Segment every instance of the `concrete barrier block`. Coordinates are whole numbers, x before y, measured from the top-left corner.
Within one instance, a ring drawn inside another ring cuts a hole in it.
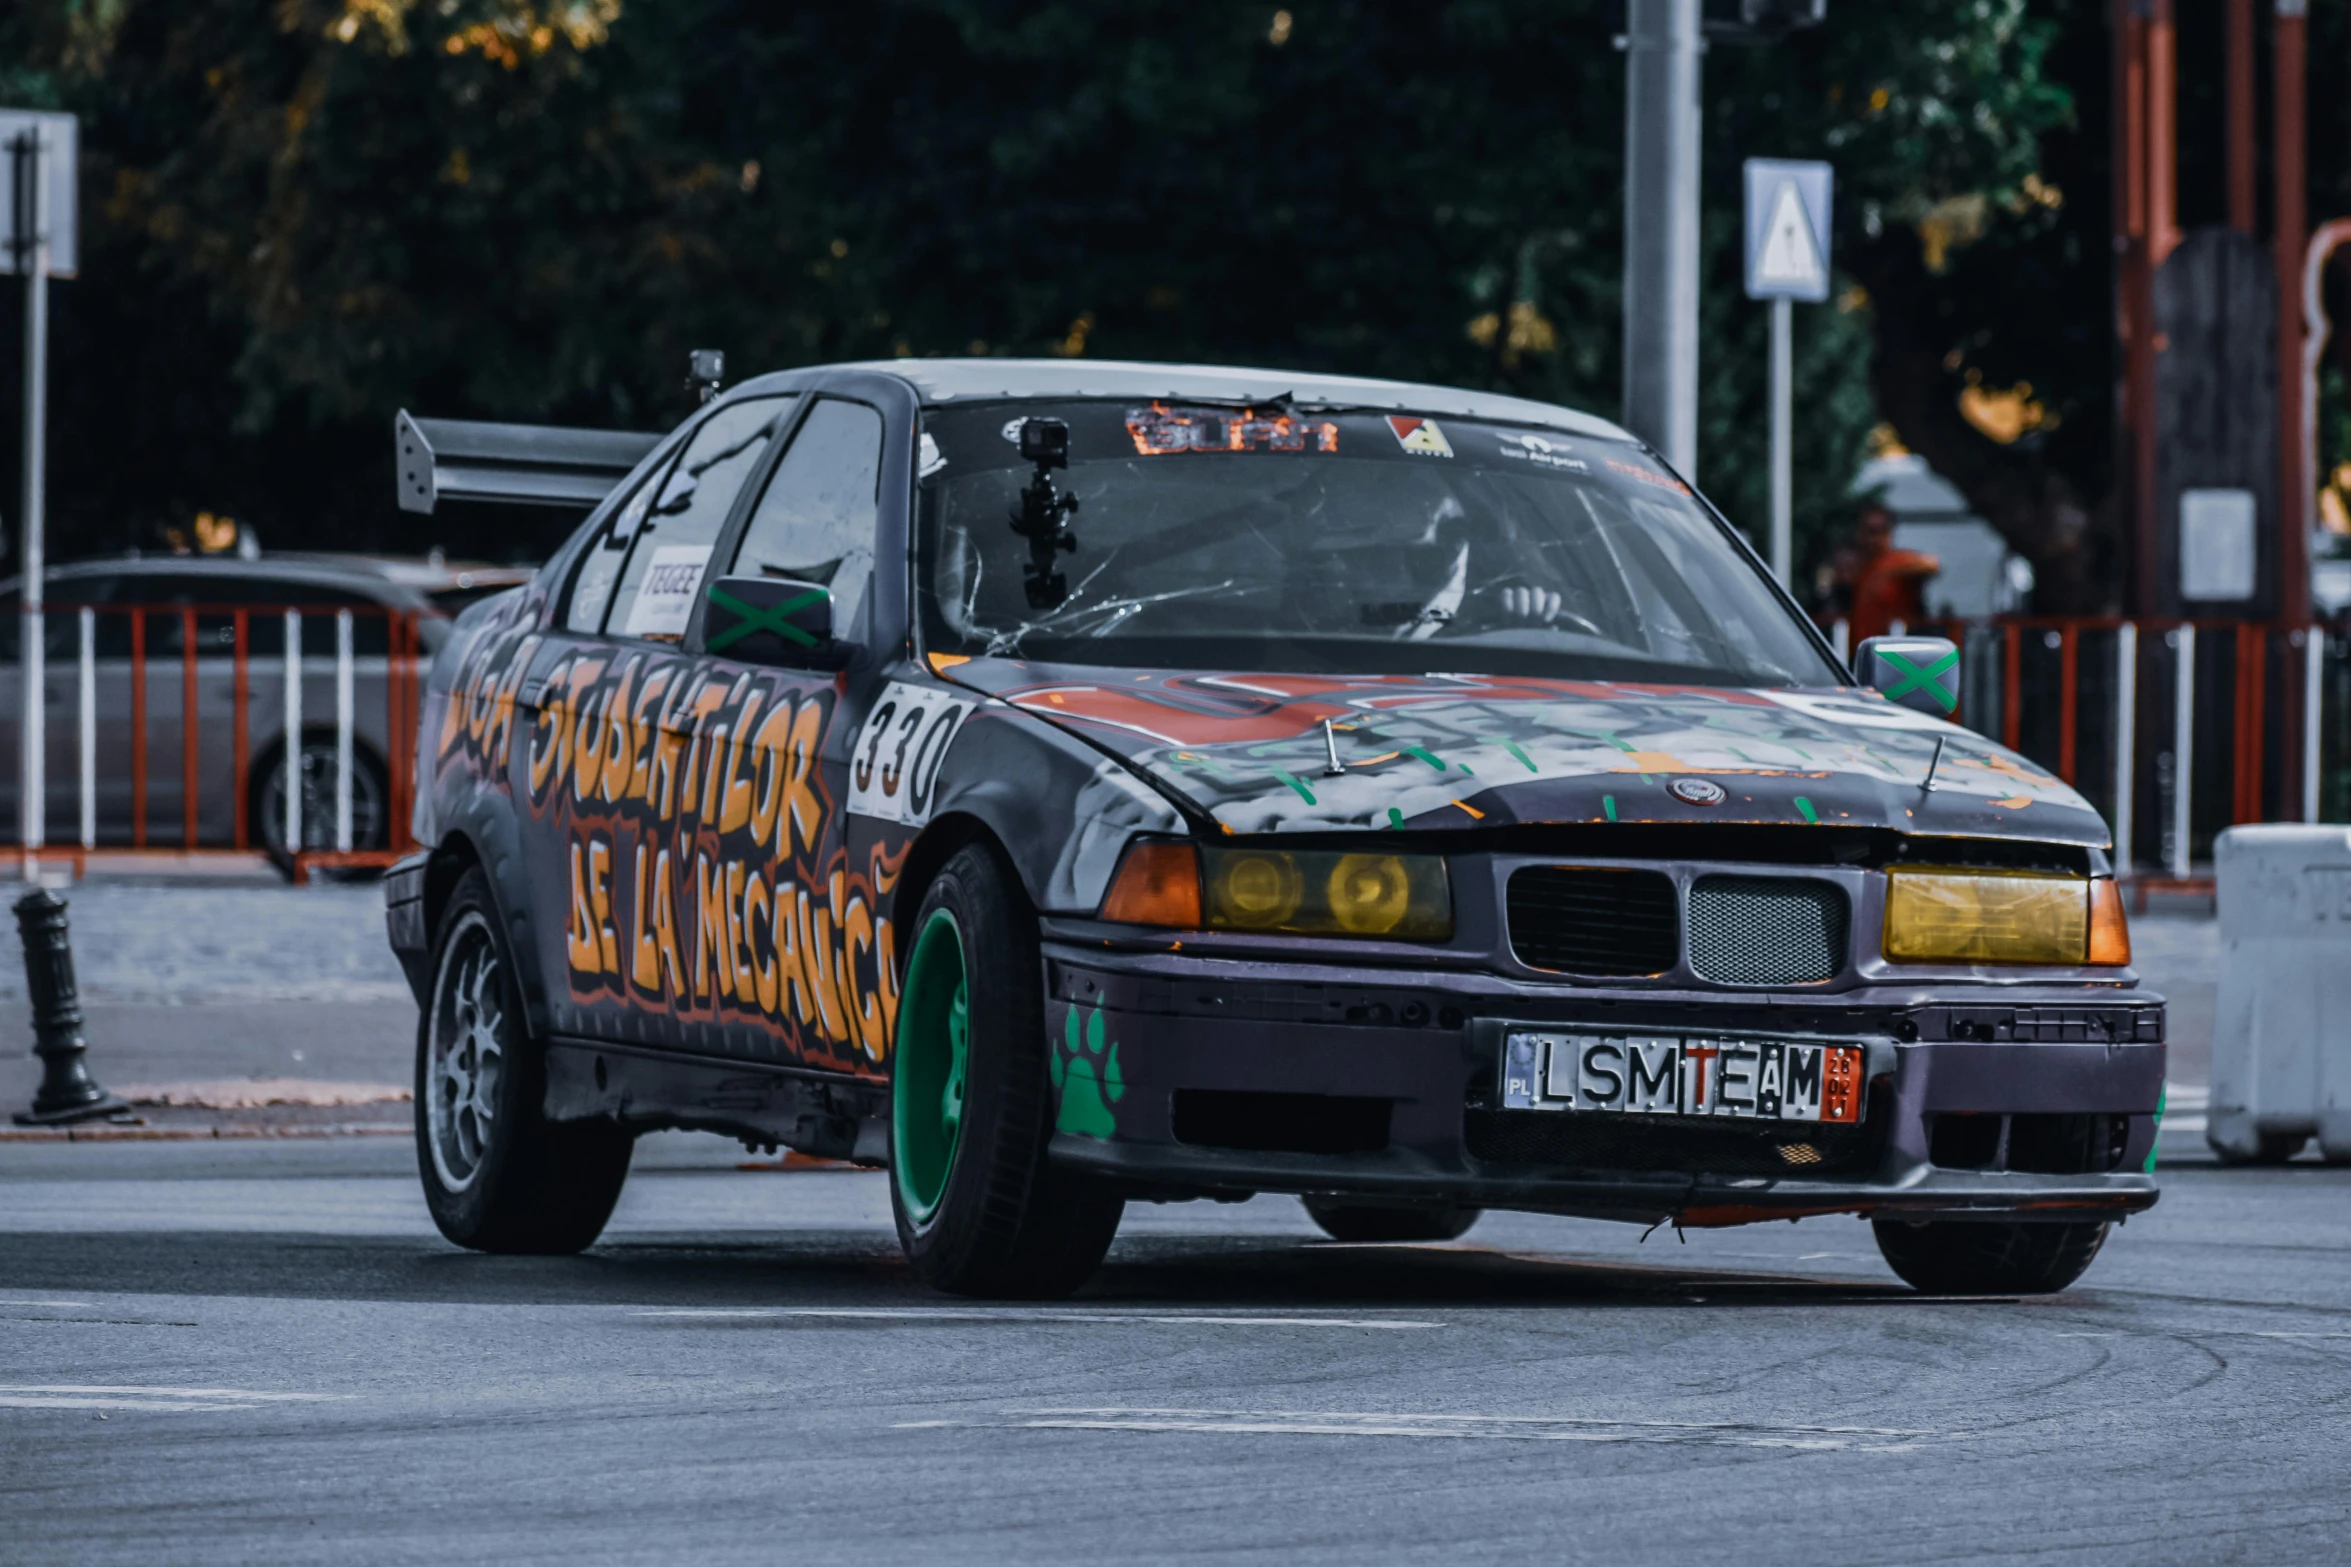
[[[2207,1141],[2223,1159],[2246,1162],[2287,1159],[2315,1134],[2330,1159],[2351,1159],[2351,831],[2341,826],[2261,825],[2230,828],[2216,842],[2216,865],[2222,957],[2215,1022]]]

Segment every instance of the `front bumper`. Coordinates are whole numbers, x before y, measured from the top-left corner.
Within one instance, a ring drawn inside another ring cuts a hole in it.
[[[2163,1001],[2144,992],[2071,986],[1898,985],[1832,994],[1686,992],[1527,983],[1478,972],[1369,970],[1328,963],[1270,963],[1049,942],[1047,1020],[1059,1108],[1052,1157],[1119,1181],[1140,1197],[1271,1191],[1458,1203],[1706,1227],[1842,1211],[1888,1217],[2087,1219],[2123,1216],[2156,1202],[2150,1166],[2164,1078]],[[1511,1026],[1832,1040],[1864,1050],[1867,1085],[1858,1126],[1501,1109],[1498,1088],[1505,1035]]]
[[[385,873],[382,880],[388,942],[420,1005],[426,1003],[429,984],[430,937],[426,898],[430,851],[418,851],[396,862]]]

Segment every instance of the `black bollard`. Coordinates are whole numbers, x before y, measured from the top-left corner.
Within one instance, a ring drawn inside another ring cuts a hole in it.
[[[35,889],[18,900],[15,907],[24,949],[27,982],[36,1039],[33,1051],[43,1062],[43,1077],[30,1111],[13,1117],[19,1125],[58,1125],[127,1114],[129,1107],[89,1077],[85,1060],[87,1048],[70,943],[66,903],[44,889]]]

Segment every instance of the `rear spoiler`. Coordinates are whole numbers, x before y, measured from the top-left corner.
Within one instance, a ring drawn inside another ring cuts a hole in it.
[[[456,420],[420,419],[401,409],[395,420],[398,503],[402,510],[431,514],[439,501],[448,499],[593,507],[660,442],[660,435]]]

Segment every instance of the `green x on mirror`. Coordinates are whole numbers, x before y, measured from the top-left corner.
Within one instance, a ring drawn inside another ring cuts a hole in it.
[[[724,577],[707,585],[703,645],[709,654],[747,663],[804,667],[830,667],[838,663],[843,650],[833,636],[833,603],[830,588],[810,583],[762,577]]]
[[[1863,641],[1855,653],[1854,669],[1860,683],[1880,691],[1887,699],[1905,707],[1943,718],[1956,718],[1961,691],[1960,654],[1956,644],[1945,638],[1906,635],[1873,637]]]

